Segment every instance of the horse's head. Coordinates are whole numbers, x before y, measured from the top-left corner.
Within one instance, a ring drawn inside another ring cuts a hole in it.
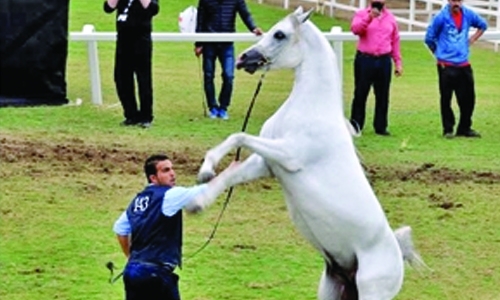
[[[302,7],[298,7],[295,11],[273,26],[264,36],[260,41],[243,52],[238,58],[236,65],[237,69],[243,69],[251,74],[260,69],[269,69],[294,68],[302,61],[303,55],[302,49],[299,42],[301,33],[300,26],[307,21],[312,11],[303,12]]]

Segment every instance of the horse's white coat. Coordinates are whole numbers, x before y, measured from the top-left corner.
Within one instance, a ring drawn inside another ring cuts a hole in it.
[[[308,19],[310,12],[304,13],[301,8],[278,23],[255,45],[243,52],[248,55],[258,53],[265,57],[265,67],[270,69],[285,68],[295,68],[295,83],[289,97],[277,111],[264,124],[258,137],[243,133],[233,134],[219,145],[207,152],[200,173],[200,179],[208,179],[214,175],[214,168],[225,155],[234,148],[245,147],[254,153],[242,163],[228,168],[212,181],[208,190],[193,202],[190,209],[196,211],[206,208],[228,187],[257,178],[274,175],[281,184],[292,221],[305,238],[322,254],[328,264],[331,256],[345,270],[354,271],[359,300],[379,300],[392,299],[402,287],[404,269],[403,256],[395,236],[358,160],[352,138],[345,121],[340,89],[341,81],[335,56],[329,44],[317,28]],[[318,290],[318,298],[322,300],[341,299],[343,291],[342,283],[327,275],[326,270],[322,274]],[[245,61],[240,61],[242,67]]]

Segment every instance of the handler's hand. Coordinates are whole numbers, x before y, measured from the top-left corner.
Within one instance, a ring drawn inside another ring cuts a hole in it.
[[[195,204],[188,203],[190,204],[186,205],[184,210],[189,214],[200,214],[203,210],[204,209],[200,206]]]
[[[241,164],[241,162],[237,160],[233,160],[230,164],[228,168],[232,168],[236,167]]]
[[[258,27],[256,28],[252,31],[255,35],[260,36],[263,34],[263,31]]]
[[[398,77],[402,76],[403,72],[403,71],[402,67],[396,67],[395,72],[395,76]]]
[[[202,51],[203,47],[201,46],[197,46],[199,47],[195,47],[194,51],[196,56],[199,57],[201,54],[202,56]]]
[[[381,12],[378,8],[371,8],[370,13],[371,18],[376,18],[380,16]]]
[[[472,46],[477,40],[477,38],[472,37],[470,38],[469,39],[469,46]]]

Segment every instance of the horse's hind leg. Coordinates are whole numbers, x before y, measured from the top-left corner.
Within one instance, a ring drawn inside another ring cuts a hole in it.
[[[214,202],[219,195],[224,192],[224,190],[234,185],[262,177],[269,176],[271,175],[267,166],[261,157],[255,154],[253,154],[243,162],[240,164],[232,165],[226,169],[211,181],[206,190],[189,204],[186,208],[188,212],[197,212],[202,210]]]
[[[397,245],[394,247],[380,247],[380,249],[373,249],[366,253],[358,254],[358,269],[356,275],[356,282],[359,295],[359,300],[389,300],[394,298],[400,290],[403,281],[404,271],[404,267],[401,252],[397,251]]]
[[[343,298],[342,296],[344,288],[343,284],[338,280],[334,277],[329,276],[326,269],[325,269],[322,274],[319,285],[318,290],[318,300],[354,300],[356,299]]]
[[[292,147],[286,145],[284,140],[278,139],[270,139],[258,137],[243,133],[237,133],[229,136],[227,139],[217,146],[211,149],[206,153],[205,158],[199,173],[199,177],[200,181],[204,181],[214,175],[214,168],[229,151],[238,147],[244,147],[257,154],[266,160],[270,161],[274,161],[287,170],[292,172],[297,171],[300,167],[296,157],[291,151]]]

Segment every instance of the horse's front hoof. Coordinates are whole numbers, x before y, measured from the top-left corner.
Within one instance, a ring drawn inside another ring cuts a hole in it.
[[[198,174],[198,183],[206,183],[213,179],[215,176],[216,175],[215,172],[211,171],[203,171]]]

